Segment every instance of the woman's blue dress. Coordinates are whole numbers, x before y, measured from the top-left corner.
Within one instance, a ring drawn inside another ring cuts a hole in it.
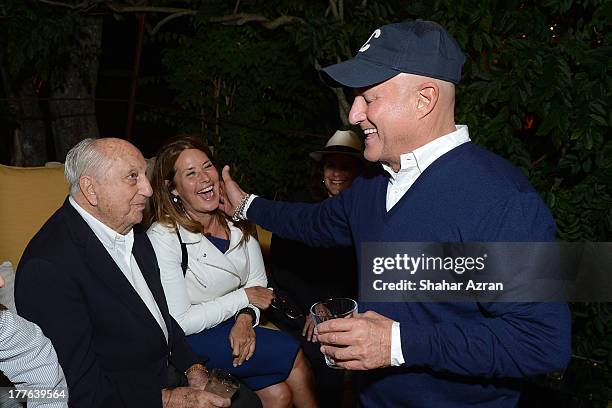
[[[288,377],[300,347],[299,343],[290,335],[280,331],[257,327],[255,328],[256,338],[256,345],[254,354],[249,360],[244,362],[241,366],[233,367],[233,358],[229,338],[229,334],[234,324],[233,317],[214,327],[185,337],[187,341],[196,353],[208,356],[207,367],[212,368],[220,368],[239,378],[253,390],[258,390],[283,381]],[[213,237],[206,237],[225,254],[229,245],[229,241]]]

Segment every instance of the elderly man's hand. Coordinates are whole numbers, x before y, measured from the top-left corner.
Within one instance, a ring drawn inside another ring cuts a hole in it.
[[[231,403],[230,399],[226,398],[223,398],[211,393],[200,389],[189,387],[180,387],[172,389],[162,389],[162,396],[163,408],[203,408],[230,407]]]
[[[191,387],[204,389],[204,388],[208,382],[208,373],[204,367],[198,363],[194,365],[202,368],[195,368],[197,369],[188,370],[187,378],[189,386]]]
[[[222,171],[223,187],[223,196],[221,200],[219,208],[226,214],[231,217],[242,199],[246,194],[234,180],[230,177],[230,166],[224,166]]]
[[[369,311],[363,314],[357,314],[352,318],[328,320],[317,325],[315,331],[318,341],[322,344],[321,351],[335,360],[336,364],[340,367],[353,370],[367,370],[391,366],[391,336],[393,320],[387,318],[375,312]]]

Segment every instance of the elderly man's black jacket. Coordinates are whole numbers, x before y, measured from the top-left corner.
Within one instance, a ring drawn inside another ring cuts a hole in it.
[[[133,254],[163,316],[169,332],[168,342],[154,317],[93,232],[67,199],[63,205],[45,224],[30,242],[19,264],[16,276],[15,294],[17,309],[20,315],[38,324],[53,343],[68,381],[70,407],[88,408],[139,407],[161,407],[161,389],[166,385],[169,360],[181,372],[198,360],[185,340],[184,334],[177,322],[170,316],[160,280],[159,270],[152,247],[145,233],[135,233]]]

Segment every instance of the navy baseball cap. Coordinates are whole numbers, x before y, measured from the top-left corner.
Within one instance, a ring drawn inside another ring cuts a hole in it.
[[[387,80],[401,73],[409,73],[438,79],[458,84],[460,80],[462,67],[465,61],[465,57],[458,44],[449,33],[437,23],[429,21],[417,20],[385,25],[375,30],[353,58],[346,61],[323,68],[323,79],[329,84],[336,87],[343,86],[354,88],[368,87]]]

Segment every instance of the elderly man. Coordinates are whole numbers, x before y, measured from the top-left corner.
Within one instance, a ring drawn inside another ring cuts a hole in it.
[[[548,241],[555,239],[555,225],[548,209],[520,171],[511,164],[472,143],[466,126],[456,126],[454,120],[454,86],[459,82],[464,56],[454,39],[436,23],[418,20],[383,26],[374,32],[353,59],[325,68],[324,73],[337,83],[354,89],[355,97],[349,116],[350,123],[360,126],[365,135],[365,158],[383,164],[378,175],[356,179],[352,187],[335,197],[315,205],[278,203],[245,194],[231,178],[227,166],[223,172],[227,197],[225,211],[239,218],[248,218],[277,234],[315,246],[348,246],[354,243],[360,259],[362,242],[493,242]],[[570,356],[570,321],[567,305],[557,303],[391,303],[360,302],[360,315],[353,319],[337,319],[320,324],[316,329],[322,352],[334,358],[339,366],[355,370],[369,370],[362,376],[361,403],[367,407],[515,407],[519,397],[520,378],[564,368]]]
[[[145,175],[146,163],[140,152],[131,144],[118,138],[86,139],[71,149],[66,158],[65,173],[70,185],[70,195],[63,205],[46,223],[28,245],[17,270],[15,292],[17,309],[22,316],[38,324],[53,343],[67,378],[70,394],[69,406],[82,408],[143,407],[224,407],[230,405],[230,401],[202,390],[208,378],[204,367],[186,343],[183,332],[169,313],[161,284],[155,255],[147,236],[133,231],[133,226],[141,222],[146,200],[153,192]],[[165,389],[172,374],[171,367],[186,374],[188,386]]]

